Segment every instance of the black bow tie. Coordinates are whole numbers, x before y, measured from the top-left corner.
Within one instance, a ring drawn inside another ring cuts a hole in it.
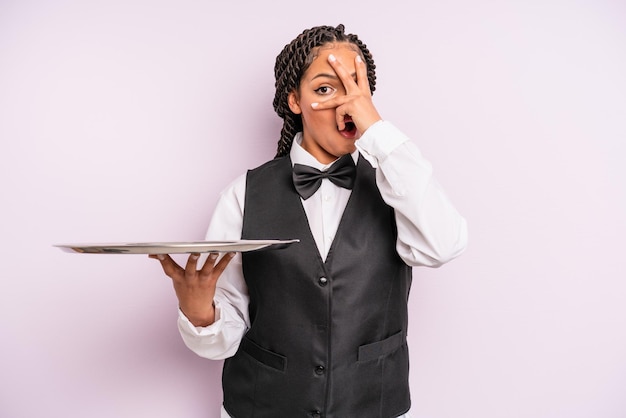
[[[316,192],[320,186],[323,178],[326,178],[338,186],[348,189],[353,188],[356,171],[356,167],[350,154],[346,154],[338,160],[326,171],[321,171],[309,166],[298,164],[294,164],[293,169],[293,182],[296,189],[302,198],[306,200]]]

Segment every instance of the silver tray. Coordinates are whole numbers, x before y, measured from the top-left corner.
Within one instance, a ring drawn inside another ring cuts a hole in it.
[[[279,249],[300,241],[296,239],[291,240],[247,240],[225,241],[203,241],[181,242],[158,242],[136,243],[96,243],[74,244],[56,244],[55,246],[66,252],[77,253],[100,254],[175,254],[196,253],[219,252],[243,252],[264,249]]]

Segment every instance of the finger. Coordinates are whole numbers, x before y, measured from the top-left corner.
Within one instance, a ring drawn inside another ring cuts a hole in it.
[[[152,254],[148,257],[159,260],[164,271],[166,275],[173,279],[177,278],[183,273],[183,269],[167,254]]]
[[[197,253],[193,253],[188,257],[187,262],[185,268],[185,274],[188,278],[189,277],[195,274],[197,270],[197,261],[199,258],[199,254]]]
[[[221,275],[227,266],[234,257],[236,253],[232,252],[229,252],[224,255],[215,266],[212,272],[218,276]]]
[[[345,125],[344,118],[346,114],[346,112],[342,106],[340,106],[336,108],[335,116],[338,130],[341,131],[345,129]]]
[[[214,263],[217,258],[218,254],[214,254],[213,257],[210,268],[203,268],[201,271],[201,275],[205,278],[213,277],[216,280],[222,273],[226,267],[231,261],[235,254],[233,251],[228,253],[224,254],[217,264]]]
[[[211,272],[215,266],[215,262],[218,256],[218,253],[214,252],[213,252],[208,255],[207,259],[204,264],[200,270],[200,272],[204,275]]]
[[[317,102],[311,103],[311,107],[315,110],[333,109],[343,105],[347,103],[351,100],[353,100],[353,98],[349,96],[344,96],[337,97],[321,102]]]
[[[367,74],[367,65],[358,53],[355,59],[356,77],[356,82],[362,92],[367,95],[371,97],[371,91]]]
[[[348,71],[345,67],[333,54],[329,54],[328,59],[330,64],[342,83],[346,91],[346,94],[351,94],[358,86],[353,77]]]

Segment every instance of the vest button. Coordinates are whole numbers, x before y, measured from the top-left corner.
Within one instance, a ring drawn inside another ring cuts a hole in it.
[[[315,411],[311,411],[310,416],[313,418],[321,418],[321,412],[318,410],[313,410]]]
[[[328,281],[329,280],[325,277],[320,277],[318,281],[319,285],[323,287],[327,285]]]
[[[317,375],[321,375],[324,374],[325,370],[325,367],[321,365],[320,365],[315,368],[315,372]]]

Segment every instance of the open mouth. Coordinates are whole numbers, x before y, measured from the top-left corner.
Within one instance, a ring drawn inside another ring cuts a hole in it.
[[[350,116],[346,115],[344,118],[344,125],[345,125],[344,129],[339,131],[342,136],[349,139],[353,139],[356,137],[357,133],[357,129],[355,124]]]

